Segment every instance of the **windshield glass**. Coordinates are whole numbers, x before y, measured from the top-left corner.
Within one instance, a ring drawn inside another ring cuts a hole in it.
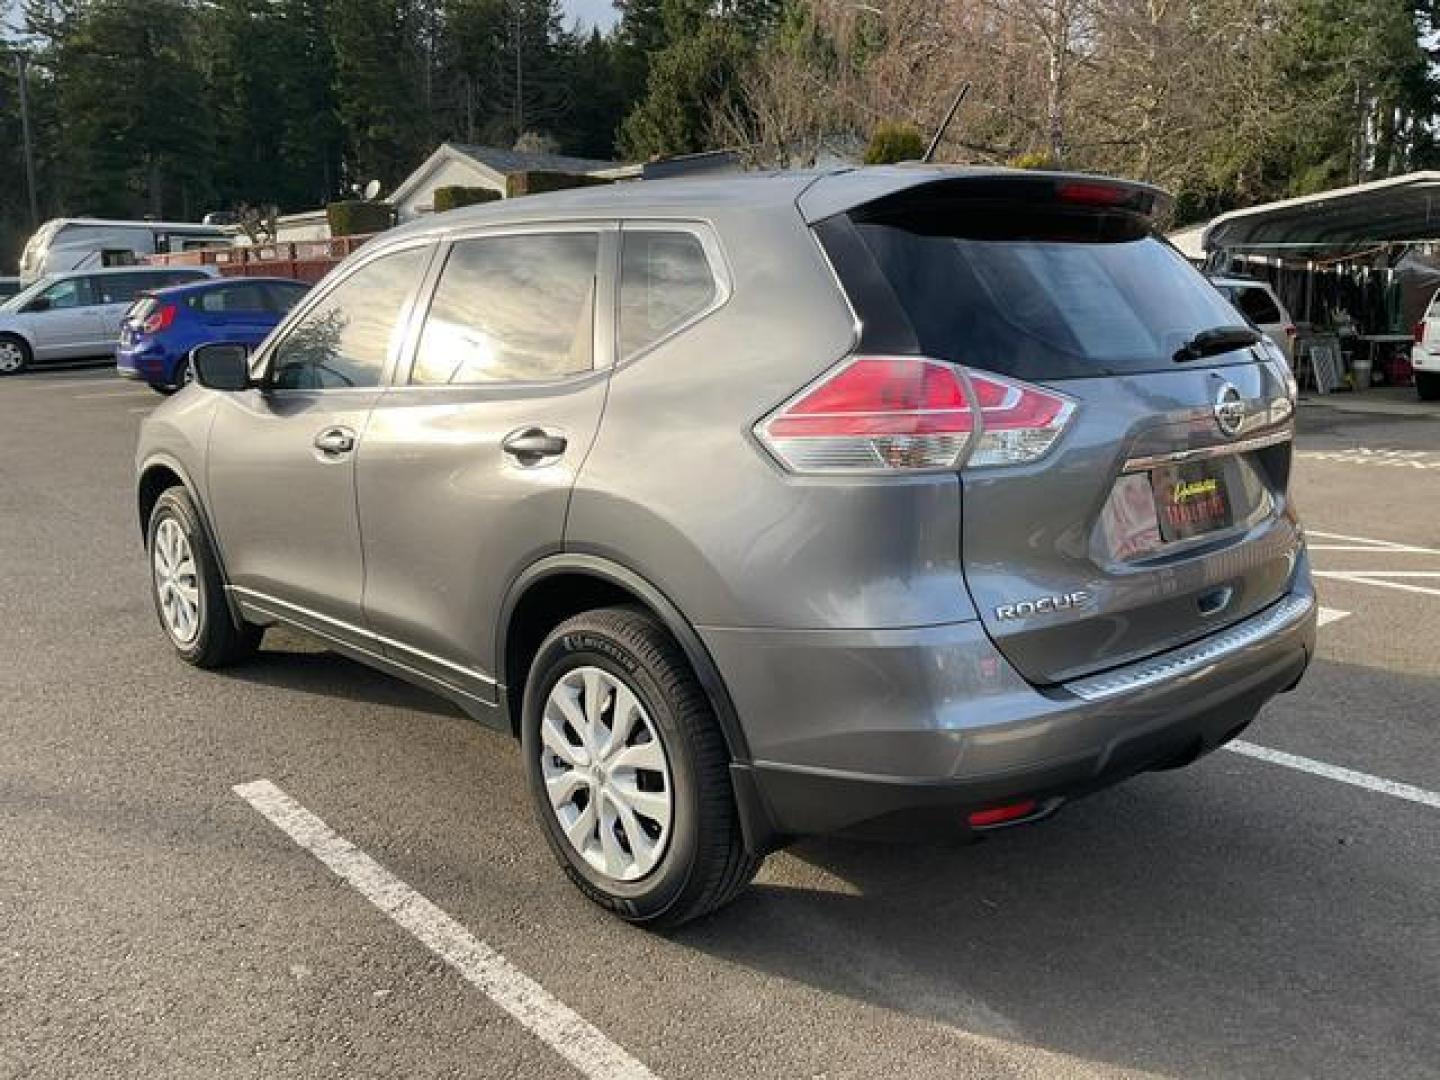
[[[28,286],[10,298],[0,305],[0,311],[8,312],[21,310],[28,302],[55,282],[57,277],[51,275],[47,275]]]
[[[925,353],[1030,380],[1109,375],[1171,369],[1175,354],[1200,331],[1239,323],[1235,312],[1216,290],[1173,249],[1152,235],[1089,233],[1071,221],[1050,223],[1027,214],[1012,232],[993,211],[987,219],[976,223],[967,215],[907,216],[909,220],[857,221],[858,231],[909,318]],[[1250,359],[1239,351],[1236,361]]]

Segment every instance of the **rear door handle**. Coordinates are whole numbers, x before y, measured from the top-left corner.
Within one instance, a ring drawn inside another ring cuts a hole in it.
[[[355,447],[355,433],[350,429],[338,426],[324,429],[317,434],[314,439],[314,446],[324,454],[328,456],[340,456],[350,453]]]
[[[547,459],[559,458],[565,451],[568,444],[565,436],[537,427],[531,427],[518,430],[505,437],[501,444],[502,449],[517,460],[519,464],[528,466],[538,464]]]

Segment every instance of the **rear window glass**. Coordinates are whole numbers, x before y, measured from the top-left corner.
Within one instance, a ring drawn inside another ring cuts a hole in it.
[[[1173,369],[1175,353],[1200,330],[1238,323],[1233,309],[1184,258],[1157,238],[1137,231],[1077,228],[1073,219],[1054,229],[1025,216],[1014,230],[1006,229],[1003,206],[984,214],[938,214],[855,221],[857,231],[913,328],[920,350],[928,354],[1027,380],[1109,375]],[[1228,357],[1207,358],[1207,363],[1223,363]]]
[[[1262,288],[1228,286],[1221,289],[1247,319],[1256,325],[1277,324],[1283,320],[1278,308],[1267,292]]]

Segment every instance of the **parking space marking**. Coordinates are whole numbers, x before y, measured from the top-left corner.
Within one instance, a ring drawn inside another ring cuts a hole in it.
[[[235,786],[232,790],[287,835],[428,948],[586,1077],[614,1080],[656,1080],[655,1074],[484,942],[475,937],[440,908],[407,885],[268,780],[262,779]]]
[[[1240,740],[1235,740],[1225,745],[1225,749],[1238,754],[1423,805],[1440,809],[1440,794],[1411,785],[1379,777]]]
[[[1347,611],[1321,606],[1318,611],[1318,626],[1322,627],[1339,620],[1348,617],[1351,613]]]
[[[1355,551],[1367,551],[1379,554],[1400,553],[1408,553],[1440,555],[1440,549],[1426,547],[1384,540],[1327,532],[1306,528],[1305,535],[1328,541],[1343,541],[1341,545],[1325,544],[1308,546],[1312,550]]]
[[[1403,574],[1382,571],[1374,572],[1335,571],[1317,571],[1311,571],[1314,577],[1375,586],[1410,592],[1418,594],[1440,597],[1440,588],[1430,588],[1387,579],[1392,577],[1407,576]]]

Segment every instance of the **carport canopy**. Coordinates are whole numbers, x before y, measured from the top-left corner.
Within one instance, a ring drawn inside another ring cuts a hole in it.
[[[1312,260],[1348,254],[1383,245],[1440,241],[1440,171],[1422,171],[1225,213],[1212,220],[1204,231],[1203,248],[1208,253],[1222,251]]]

